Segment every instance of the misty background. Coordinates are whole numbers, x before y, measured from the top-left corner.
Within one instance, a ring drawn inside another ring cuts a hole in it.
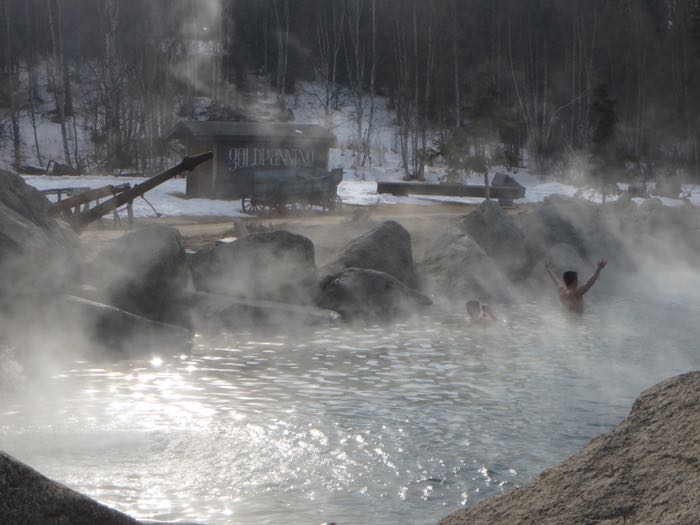
[[[319,109],[331,128],[339,111],[356,124],[349,146],[355,153],[354,164],[364,167],[381,161],[371,150],[377,126],[377,99],[381,97],[392,111],[393,148],[406,178],[421,178],[427,165],[441,161],[451,175],[487,172],[490,166],[527,166],[541,172],[563,173],[580,168],[602,180],[651,179],[680,173],[697,179],[700,103],[694,95],[700,86],[700,3],[693,0],[566,0],[333,0],[120,0],[3,0],[0,6],[0,136],[6,163],[16,167],[26,163],[44,166],[49,161],[40,136],[47,121],[60,125],[61,155],[56,160],[89,171],[126,169],[149,174],[165,165],[173,153],[161,139],[179,119],[288,120],[291,96],[312,84]]]

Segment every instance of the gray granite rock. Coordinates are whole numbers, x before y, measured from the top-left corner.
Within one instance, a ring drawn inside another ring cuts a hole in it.
[[[700,522],[700,404],[700,372],[692,372],[665,381],[643,392],[636,401],[628,417],[612,431],[595,438],[584,448],[559,465],[540,474],[532,483],[501,496],[490,499],[471,508],[460,510],[442,520],[439,525],[529,525],[552,524],[646,525],[659,524],[694,525]]]

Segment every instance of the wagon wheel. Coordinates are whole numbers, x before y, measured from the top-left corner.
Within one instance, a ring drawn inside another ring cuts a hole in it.
[[[313,205],[310,200],[304,199],[293,203],[293,207],[294,211],[300,214],[304,215],[309,213],[313,209]]]
[[[243,211],[248,214],[254,214],[261,210],[263,206],[257,201],[252,198],[248,197],[243,197],[241,203]]]
[[[339,196],[335,195],[335,196],[331,197],[323,202],[322,206],[324,211],[334,211],[342,209],[342,201]]]
[[[281,216],[286,215],[286,202],[282,200],[273,200],[269,202],[269,206],[270,214],[275,214]]]

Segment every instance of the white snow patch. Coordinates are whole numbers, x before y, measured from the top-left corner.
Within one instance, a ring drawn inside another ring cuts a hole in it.
[[[172,179],[145,193],[145,197],[162,216],[166,217],[189,216],[197,217],[210,216],[233,217],[243,217],[248,216],[242,211],[240,201],[215,200],[211,199],[189,199],[183,198],[186,187],[186,179]],[[26,182],[40,190],[76,187],[85,187],[96,188],[107,185],[117,185],[125,183],[129,183],[133,186],[147,179],[132,177],[95,176],[65,176],[61,177],[43,176],[23,176]],[[157,216],[153,210],[143,198],[137,198],[133,205],[134,216],[140,218]],[[111,213],[104,218],[112,218]],[[53,196],[48,197],[55,200]]]

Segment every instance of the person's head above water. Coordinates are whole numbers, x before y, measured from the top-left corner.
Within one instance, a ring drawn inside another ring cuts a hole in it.
[[[578,283],[578,275],[576,271],[566,271],[563,275],[563,281],[566,287],[569,288],[576,287]]]
[[[482,307],[480,301],[476,300],[471,300],[466,303],[466,309],[469,316],[473,318],[477,318],[481,315]]]

